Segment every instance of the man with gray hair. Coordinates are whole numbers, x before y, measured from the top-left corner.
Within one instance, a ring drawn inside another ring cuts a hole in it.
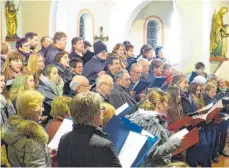
[[[70,89],[69,97],[70,95],[70,97],[74,97],[76,94],[86,92],[90,90],[91,88],[89,82],[87,78],[81,75],[78,75],[74,77],[73,78],[69,85]]]
[[[120,161],[117,156],[112,142],[106,139],[105,134],[99,126],[101,126],[103,122],[100,103],[102,102],[101,97],[97,94],[92,92],[78,93],[73,99],[70,104],[70,112],[74,123],[72,131],[64,135],[60,140],[57,152],[58,164],[61,167],[121,167]]]
[[[112,89],[113,89],[113,85],[114,85],[112,77],[109,75],[102,75],[98,77],[96,81],[96,87],[95,92],[99,93],[99,94],[103,100],[104,101],[109,102],[108,98],[111,93]]]
[[[128,103],[128,104],[131,108],[131,110],[129,111],[129,115],[130,114],[136,111],[137,107],[137,104],[135,100],[130,94],[128,91],[128,89],[130,85],[131,81],[130,82],[131,78],[128,72],[129,71],[124,70],[119,71],[114,77],[115,82],[114,87],[114,88],[112,91],[110,96],[109,97],[109,101],[116,109],[122,106],[123,104]]]
[[[146,80],[147,81],[149,77],[149,67],[150,63],[147,59],[143,58],[142,58],[140,59],[139,59],[138,63],[141,64],[142,68],[142,73],[141,78],[142,80]]]

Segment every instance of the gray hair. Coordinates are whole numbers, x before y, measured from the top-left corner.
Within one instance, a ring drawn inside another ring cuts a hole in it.
[[[124,69],[115,74],[114,79],[114,81],[117,81],[117,79],[123,78],[124,74],[128,73],[128,71]]]
[[[200,75],[198,76],[196,76],[192,82],[193,83],[200,85],[205,85],[207,81],[208,80],[204,77]]]
[[[141,67],[142,69],[142,65],[139,63],[135,63],[131,65],[130,70],[131,72],[134,68],[138,67]]]

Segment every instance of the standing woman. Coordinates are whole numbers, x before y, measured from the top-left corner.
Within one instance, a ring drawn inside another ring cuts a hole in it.
[[[58,72],[61,78],[63,79],[64,83],[64,94],[67,94],[68,95],[70,91],[69,85],[71,80],[72,80],[73,76],[73,74],[69,64],[69,59],[68,54],[64,52],[59,52],[61,53],[57,53],[54,59],[55,66],[58,70]]]
[[[42,75],[40,76],[40,80],[39,84],[36,89],[45,96],[44,102],[44,106],[45,110],[44,111],[44,115],[51,117],[50,114],[51,107],[51,103],[57,95],[58,96],[62,96],[64,83],[61,77],[59,76],[57,68],[53,65],[49,65],[42,71]]]
[[[122,69],[126,69],[127,67],[127,62],[124,52],[125,54],[125,48],[123,44],[119,43],[118,44],[117,43],[113,49],[112,53],[114,54],[119,58],[121,66]]]
[[[41,74],[41,72],[44,68],[45,67],[44,58],[38,53],[32,53],[29,58],[27,66],[24,70],[24,72],[31,74],[35,75],[34,76],[35,83],[36,87],[39,83],[39,78]]]
[[[23,70],[23,60],[24,60],[22,55],[16,52],[12,52],[6,60],[2,68],[2,73],[4,74],[5,78],[6,81],[14,79],[17,75],[21,74],[21,73]]]
[[[47,144],[48,140],[48,136],[43,127],[38,124],[39,119],[40,120],[43,109],[44,110],[43,106],[43,102],[44,98],[39,92],[35,91],[26,91],[19,95],[16,103],[17,109],[17,115],[10,117],[6,126],[4,140],[8,146],[7,150],[9,162],[12,167],[51,167],[51,161]]]

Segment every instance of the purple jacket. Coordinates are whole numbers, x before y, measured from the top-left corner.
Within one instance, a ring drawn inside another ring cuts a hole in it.
[[[44,56],[46,60],[46,65],[53,64],[54,63],[54,59],[57,53],[62,52],[60,51],[64,51],[60,49],[53,46],[54,45],[49,45],[47,49],[46,50],[46,54],[45,52]]]

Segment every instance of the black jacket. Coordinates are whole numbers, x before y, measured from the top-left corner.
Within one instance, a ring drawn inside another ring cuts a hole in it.
[[[129,94],[128,90],[116,84],[114,84],[114,87],[112,91],[110,96],[109,97],[109,101],[115,108],[116,109],[122,106],[123,104],[128,103],[131,108],[131,111],[129,111],[129,114],[133,114],[132,113],[137,111],[137,105],[138,107],[137,103],[133,97]]]
[[[100,128],[89,126],[83,126],[74,124],[72,131],[66,134],[61,138],[58,148],[57,156],[58,160],[58,165],[61,167],[121,167],[121,165],[115,151],[113,144],[109,140],[105,139],[105,134]]]
[[[75,59],[83,60],[81,59],[83,58],[79,55],[74,51],[70,53],[69,56],[70,60]]]
[[[87,51],[84,55],[82,59],[83,60],[83,64],[84,64],[91,60],[94,55],[94,53],[90,51]]]

